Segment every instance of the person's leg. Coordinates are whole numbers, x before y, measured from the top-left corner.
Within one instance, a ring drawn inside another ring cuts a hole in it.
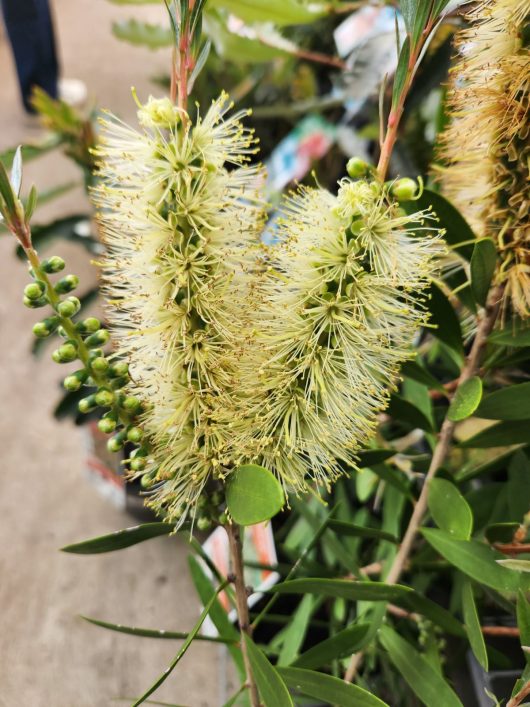
[[[24,105],[27,110],[31,111],[29,100],[33,86],[39,86],[53,97],[57,98],[58,84],[58,74],[59,70],[55,44],[53,25],[48,0],[0,0],[4,16],[7,33],[11,43],[16,64],[21,94]]]

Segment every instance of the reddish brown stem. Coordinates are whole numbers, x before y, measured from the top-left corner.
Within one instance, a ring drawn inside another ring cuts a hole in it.
[[[506,707],[518,707],[529,694],[530,696],[530,681],[527,681],[521,690],[507,703]]]
[[[481,627],[481,631],[484,635],[497,636],[502,636],[518,638],[520,636],[520,632],[518,628],[514,627],[487,626],[486,626]]]
[[[496,549],[504,554],[510,555],[511,554],[515,555],[517,554],[530,553],[530,543],[514,544],[505,544],[495,543],[494,546]]]
[[[251,637],[252,633],[249,616],[247,591],[244,580],[244,570],[242,544],[240,531],[240,527],[234,523],[225,526],[229,541],[230,552],[232,561],[232,569],[234,577],[234,586],[236,598],[236,605],[241,636],[241,649],[244,662],[252,707],[260,707],[260,698],[254,678],[246,645],[243,634]]]

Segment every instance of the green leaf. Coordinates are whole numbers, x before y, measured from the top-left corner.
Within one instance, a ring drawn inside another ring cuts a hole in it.
[[[530,346],[530,327],[526,324],[518,323],[517,324],[508,326],[508,328],[502,330],[498,330],[492,333],[489,337],[490,342],[498,345],[502,345],[510,347],[525,347]]]
[[[359,468],[370,467],[374,465],[379,464],[396,455],[395,450],[387,449],[366,449],[358,452],[358,463]]]
[[[278,671],[273,667],[265,655],[253,642],[246,634],[243,637],[247,650],[252,672],[265,707],[293,707],[293,702],[286,686]]]
[[[485,306],[489,290],[497,261],[497,251],[493,241],[489,238],[484,238],[477,241],[474,247],[470,263],[471,281],[471,289],[476,302],[481,305]]]
[[[504,568],[515,571],[515,572],[528,573],[530,572],[530,560],[507,558],[509,559],[501,559],[497,560],[497,564]]]
[[[277,665],[289,665],[298,655],[301,647],[304,641],[309,622],[315,606],[315,599],[310,595],[305,595],[296,610],[292,616],[288,625],[282,632],[282,647],[278,658]]]
[[[448,419],[454,422],[463,420],[471,416],[475,411],[479,405],[482,395],[482,381],[480,377],[474,376],[466,381],[458,387],[452,400],[447,415]]]
[[[433,283],[430,288],[429,292],[430,296],[427,305],[427,307],[431,315],[431,324],[435,325],[435,329],[431,329],[432,334],[460,355],[463,355],[462,331],[458,317],[453,307],[443,292]]]
[[[446,609],[424,596],[418,592],[413,592],[398,599],[395,603],[413,612],[419,613],[438,625],[450,634],[461,637],[465,635],[465,630],[461,623]]]
[[[400,0],[399,5],[405,24],[408,33],[412,34],[413,27],[417,9],[418,0]]]
[[[392,98],[392,106],[395,107],[398,103],[403,90],[409,69],[410,49],[410,40],[408,35],[401,48],[394,78]]]
[[[218,600],[210,601],[215,592],[214,586],[195,557],[189,556],[188,561],[191,577],[198,595],[203,605],[210,603],[210,618],[215,626],[219,634],[225,637],[231,641],[237,642],[240,640],[239,633],[228,618],[227,613]],[[245,679],[245,670],[242,655],[239,647],[235,647],[229,644],[228,649],[241,678]]]
[[[226,19],[217,12],[211,10],[204,14],[204,31],[210,37],[219,56],[228,59],[231,63],[244,64],[252,64],[268,62],[280,57],[284,57],[288,54],[279,48],[268,46],[256,39],[252,39],[235,34],[228,29]]]
[[[433,432],[432,424],[428,417],[418,408],[407,400],[397,395],[392,395],[387,411],[396,422],[403,424],[412,428],[418,428],[429,432]]]
[[[522,647],[530,647],[530,604],[522,591],[519,590],[517,600],[517,623],[520,633],[520,641]],[[526,653],[527,662],[530,661],[530,655]]]
[[[210,0],[210,6],[217,8],[224,8],[246,22],[251,23],[272,23],[278,26],[309,23],[326,14],[327,8],[326,4],[312,3],[304,3],[297,0]]]
[[[137,707],[146,701],[148,697],[156,691],[163,683],[171,673],[184,655],[195,638],[209,613],[211,606],[216,599],[218,595],[227,585],[228,581],[221,584],[214,593],[208,603],[204,608],[197,622],[192,630],[187,637],[177,654],[168,667],[164,672],[146,692],[134,703],[132,707]]]
[[[399,539],[392,535],[381,530],[364,526],[359,526],[348,522],[331,519],[328,524],[328,527],[340,536],[357,537],[361,537],[373,539],[384,540],[397,544],[399,543]]]
[[[311,579],[301,578],[280,583],[269,590],[274,593],[287,594],[302,594],[309,593],[342,598],[353,601],[361,600],[372,601],[396,601],[414,590],[404,586],[380,582],[358,581],[318,578]]]
[[[405,377],[413,380],[426,386],[430,389],[439,391],[447,396],[447,392],[441,383],[425,368],[415,361],[406,361],[401,368],[401,374]]]
[[[96,626],[121,633],[141,637],[176,640],[182,640],[187,638],[190,632],[180,632],[132,627],[110,623],[81,615],[82,619]],[[209,642],[213,642],[227,644],[238,644],[238,636],[235,640],[222,637],[199,635],[196,636],[196,640],[201,640]]]
[[[136,46],[143,46],[153,50],[173,45],[173,34],[170,28],[160,25],[146,23],[133,19],[112,23],[112,32],[115,37]]]
[[[228,480],[226,491],[226,498],[228,511],[235,522],[243,526],[252,525],[270,519],[280,511],[286,501],[281,485],[273,474],[263,467],[253,464],[239,466]]]
[[[380,642],[387,651],[392,662],[413,691],[425,705],[440,707],[463,707],[459,699],[442,675],[427,661],[425,657],[416,651],[409,642],[402,638],[388,626],[382,626],[379,635]]]
[[[473,515],[468,503],[454,484],[447,480],[439,478],[433,478],[429,485],[428,504],[429,510],[434,520],[440,529],[461,540],[466,540],[470,538],[473,526]]]
[[[439,220],[437,226],[445,229],[445,234],[444,239],[455,251],[465,259],[469,261],[472,257],[476,237],[470,226],[459,211],[453,204],[440,194],[429,189],[425,189],[419,199],[411,203],[415,211],[422,209],[432,208]]]
[[[371,471],[384,481],[398,490],[408,498],[412,498],[409,481],[408,480],[404,473],[392,467],[382,464],[378,464],[371,467]]]
[[[459,443],[460,448],[485,448],[505,446],[527,443],[530,437],[530,421],[526,420],[518,421],[503,421],[489,427],[466,440]]]
[[[530,507],[530,462],[525,454],[521,451],[517,451],[513,456],[510,462],[508,470],[508,504],[510,516],[509,520],[522,523],[525,516],[529,511]]]
[[[13,214],[15,211],[15,196],[7,173],[2,163],[0,161],[0,205],[4,202],[6,206],[8,214]]]
[[[462,592],[462,607],[465,625],[469,641],[472,651],[479,663],[487,673],[488,669],[488,657],[485,643],[476,606],[471,582],[467,581],[463,583]]]
[[[293,666],[308,669],[321,668],[329,664],[336,659],[347,657],[362,648],[370,626],[366,623],[355,624],[339,632],[309,649],[294,661]]]
[[[110,552],[126,548],[153,538],[173,533],[175,529],[175,525],[164,522],[154,522],[131,527],[114,532],[110,534],[97,537],[63,547],[61,551],[77,554],[96,554]]]
[[[383,701],[360,687],[345,682],[337,678],[317,672],[298,668],[279,668],[279,673],[291,689],[321,701],[325,704],[334,705],[341,707],[389,707]]]
[[[475,413],[477,417],[488,419],[501,420],[526,420],[530,419],[530,382],[527,382],[505,387],[484,397]]]
[[[509,460],[516,450],[510,448],[510,450],[494,456],[494,458],[475,466],[465,467],[460,471],[455,474],[455,479],[458,483],[471,480],[472,479],[487,473],[494,473],[505,469]]]
[[[502,555],[483,543],[476,540],[463,541],[455,539],[443,531],[439,530],[423,528],[421,532],[434,549],[438,552],[449,562],[466,575],[478,582],[501,592],[516,592],[520,585],[520,580],[517,574],[499,565],[497,561]]]

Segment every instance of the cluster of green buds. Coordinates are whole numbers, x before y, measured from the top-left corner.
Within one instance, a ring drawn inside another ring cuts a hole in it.
[[[132,472],[144,470],[147,462],[148,449],[142,445],[143,433],[137,421],[143,410],[142,402],[137,397],[124,394],[123,389],[129,381],[128,364],[119,360],[114,361],[105,354],[104,348],[109,342],[109,332],[96,317],[74,319],[81,309],[80,299],[71,294],[79,285],[79,278],[72,274],[64,276],[52,283],[49,276],[57,274],[64,270],[65,261],[56,255],[41,262],[33,252],[30,258],[30,272],[34,280],[24,288],[24,304],[32,309],[50,305],[54,313],[33,326],[33,334],[41,339],[56,334],[65,341],[52,354],[53,361],[63,364],[79,361],[83,366],[65,377],[64,386],[67,391],[76,392],[86,386],[88,395],[79,400],[78,407],[81,413],[90,413],[99,408],[104,412],[97,426],[103,433],[113,435],[108,441],[108,449],[112,452],[120,452],[128,442],[138,447],[128,461]]]

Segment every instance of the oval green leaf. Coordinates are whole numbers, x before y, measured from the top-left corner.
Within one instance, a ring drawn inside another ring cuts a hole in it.
[[[476,658],[485,671],[488,672],[488,659],[486,647],[477,610],[472,587],[471,582],[466,581],[462,588],[462,608],[466,630],[471,648]]]
[[[463,707],[462,703],[442,675],[440,675],[422,655],[413,648],[411,644],[400,636],[388,626],[383,626],[380,630],[379,638],[382,645],[387,651],[392,662],[413,691],[425,705],[440,707]]]
[[[362,688],[345,682],[335,677],[309,670],[289,667],[290,668],[280,668],[278,672],[291,689],[330,705],[335,705],[339,707],[389,707],[386,703]]]
[[[476,411],[476,416],[487,419],[500,420],[525,420],[530,419],[530,382],[523,383],[506,387],[492,393],[484,397]]]
[[[471,416],[477,409],[480,403],[482,396],[482,382],[479,376],[474,376],[458,387],[452,400],[447,415],[448,419],[454,422],[463,420]]]
[[[245,642],[252,671],[257,686],[265,707],[294,707],[293,702],[284,681],[277,670],[274,668],[265,655],[253,642],[245,633],[243,637]]]
[[[497,258],[497,251],[493,241],[489,238],[484,238],[477,241],[474,247],[470,263],[471,281],[471,289],[476,302],[485,307],[487,297],[491,282],[495,269]]]
[[[285,497],[281,485],[273,474],[268,470],[258,465],[249,464],[238,467],[228,480],[226,492],[226,498],[228,511],[235,522],[244,526],[253,525],[260,522],[268,520],[278,513],[285,503]]]
[[[158,536],[167,535],[171,534],[175,529],[175,525],[164,522],[155,522],[132,527],[120,530],[110,534],[97,537],[84,541],[63,547],[61,551],[78,554],[98,554],[120,550]]]
[[[468,503],[454,484],[447,480],[434,478],[429,485],[428,506],[431,514],[438,527],[458,539],[465,540],[470,538],[473,526],[473,515]]]

